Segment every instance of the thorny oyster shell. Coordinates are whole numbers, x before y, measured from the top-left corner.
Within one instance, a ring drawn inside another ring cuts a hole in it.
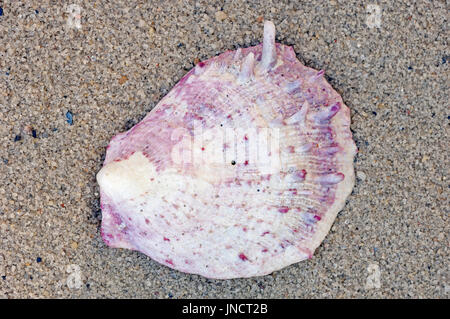
[[[350,110],[323,77],[324,72],[306,67],[298,61],[292,47],[275,43],[275,28],[272,22],[265,21],[263,44],[227,52],[195,65],[141,122],[128,131],[115,136],[108,147],[104,165],[97,177],[101,192],[102,223],[101,232],[103,240],[110,246],[137,250],[174,269],[207,277],[224,279],[265,275],[289,265],[311,257],[328,232],[338,212],[342,209],[354,183],[353,160],[356,150],[350,129]]]

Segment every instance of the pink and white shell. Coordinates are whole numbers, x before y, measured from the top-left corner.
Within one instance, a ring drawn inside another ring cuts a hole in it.
[[[105,162],[97,177],[101,192],[102,223],[101,232],[104,242],[109,246],[138,250],[160,263],[183,272],[197,274],[210,278],[224,279],[265,275],[311,257],[326,235],[354,185],[353,158],[357,150],[350,130],[350,112],[340,96],[324,79],[324,73],[305,66],[298,61],[292,47],[275,43],[275,26],[267,21],[264,26],[263,44],[227,52],[200,63],[187,73],[144,119],[130,130],[114,137],[107,149]]]

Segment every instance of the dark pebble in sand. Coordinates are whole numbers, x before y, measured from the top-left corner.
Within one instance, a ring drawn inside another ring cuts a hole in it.
[[[67,111],[66,115],[66,119],[68,120],[66,120],[69,125],[73,125],[73,114],[69,111]]]

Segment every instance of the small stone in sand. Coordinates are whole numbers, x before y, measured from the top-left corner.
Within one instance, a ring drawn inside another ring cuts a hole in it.
[[[226,19],[227,17],[227,15],[222,11],[217,11],[215,14],[215,16],[216,20],[220,22]]]
[[[123,75],[125,76],[122,76],[119,80],[119,84],[122,85],[126,82],[127,82],[128,79],[127,76]]]
[[[364,172],[360,171],[358,171],[356,175],[357,175],[357,176],[360,180],[365,181],[366,179],[366,174]]]

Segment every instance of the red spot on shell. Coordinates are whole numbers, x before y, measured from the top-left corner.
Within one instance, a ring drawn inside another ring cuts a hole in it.
[[[278,210],[280,213],[287,213],[289,211],[289,207],[285,206],[280,207]]]
[[[165,240],[163,241],[170,241],[170,239],[166,237],[162,238]]]
[[[148,224],[151,222],[147,219],[145,219],[145,223]]]
[[[248,138],[246,134],[244,137],[244,140],[248,140]]]
[[[248,165],[249,163],[249,161],[247,159],[244,163],[244,165]]]
[[[240,252],[239,257],[242,261],[247,261],[248,259],[245,254],[241,253]]]
[[[295,147],[293,146],[288,146],[289,152],[290,153],[295,153]]]
[[[296,171],[296,175],[298,178],[305,179],[307,173],[305,169],[303,169],[301,170],[297,172]]]
[[[167,259],[164,261],[168,264],[169,264],[173,266],[174,264],[172,260],[171,259]]]
[[[315,215],[314,218],[315,219],[318,221],[322,220],[321,219],[321,217],[317,215]]]
[[[203,151],[206,149],[203,147],[200,149]]]
[[[265,248],[261,251],[264,252],[268,252],[268,250],[269,249]]]
[[[264,231],[266,232],[263,232],[261,236],[266,236],[264,235],[271,233],[268,231]]]

